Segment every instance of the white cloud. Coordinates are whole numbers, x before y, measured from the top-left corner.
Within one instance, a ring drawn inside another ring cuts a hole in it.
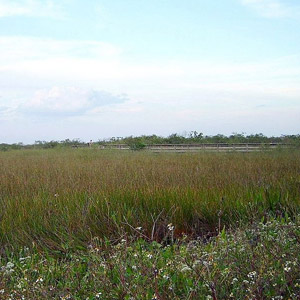
[[[217,122],[223,133],[240,130],[238,124],[244,123],[237,116],[239,112],[256,124],[257,131],[262,131],[264,121],[254,115],[264,116],[263,112],[274,111],[274,119],[281,118],[280,111],[285,111],[286,126],[276,129],[279,133],[290,132],[295,126],[292,117],[300,113],[299,99],[300,95],[300,57],[296,55],[273,60],[251,63],[233,63],[202,60],[188,61],[156,61],[152,63],[128,61],[123,57],[122,49],[111,44],[95,41],[60,40],[25,37],[0,37],[0,114],[1,126],[7,126],[7,132],[13,132],[13,128],[23,128],[25,122],[32,129],[31,134],[36,139],[50,139],[85,136],[78,134],[85,128],[89,128],[93,138],[109,136],[151,133],[166,134],[177,131],[197,129],[209,133],[210,127]],[[21,132],[13,140],[23,140]],[[118,95],[125,92],[130,99]],[[56,123],[56,131],[52,128],[52,123]],[[241,130],[247,131],[247,127],[249,122]],[[47,136],[47,132],[56,134]],[[228,123],[227,129],[222,124]],[[289,114],[292,118],[289,124]]]
[[[4,68],[7,64],[11,66],[15,63],[19,64],[21,62],[46,61],[52,59],[71,59],[73,58],[78,59],[82,58],[91,59],[101,59],[106,60],[109,58],[118,56],[121,52],[119,48],[108,43],[95,41],[63,40],[58,40],[47,38],[24,37],[10,36],[0,36],[0,67]]]
[[[27,115],[37,115],[44,117],[51,116],[51,117],[55,116],[59,117],[83,115],[100,107],[105,106],[109,106],[125,102],[129,99],[124,95],[112,95],[107,92],[73,87],[53,87],[49,89],[44,89],[36,91],[32,97],[23,100],[21,105],[17,109],[17,111]]]
[[[288,0],[284,1],[280,0],[240,0],[242,4],[249,7],[254,10],[259,14],[264,17],[271,18],[276,18],[295,17],[300,16],[300,6],[296,6],[289,3],[288,4]]]
[[[37,0],[23,0],[19,1],[13,0],[0,0],[0,17],[24,16],[31,17],[43,17],[60,18],[65,17],[63,13],[60,6],[54,1],[49,0],[45,1]]]
[[[12,90],[26,82],[28,87],[34,83],[36,87],[41,83],[46,87],[55,85],[74,86],[74,82],[89,86],[120,93],[132,93],[138,96],[148,97],[150,89],[152,97],[160,92],[180,95],[180,91],[201,90],[243,91],[248,92],[255,87],[257,91],[284,94],[294,94],[299,92],[298,81],[300,74],[300,60],[298,56],[284,58],[280,60],[266,61],[259,63],[220,63],[205,61],[158,61],[154,63],[135,63],[124,60],[121,49],[112,44],[96,41],[82,41],[76,40],[62,41],[58,40],[27,37],[0,37],[0,82],[13,85]],[[6,78],[15,78],[14,82]],[[293,77],[296,81],[293,85]]]
[[[14,118],[16,111],[16,107],[12,105],[8,106],[0,106],[0,120],[9,120],[13,118]]]
[[[113,95],[127,93],[133,102],[127,102],[126,106],[119,104],[113,108],[115,113],[132,113],[153,109],[167,109],[171,105],[178,107],[183,111],[187,108],[216,109],[232,109],[236,106],[247,108],[254,107],[261,105],[274,106],[292,105],[298,101],[300,96],[299,80],[300,72],[300,56],[285,57],[280,59],[253,63],[226,63],[203,61],[158,61],[154,63],[135,63],[124,60],[121,49],[110,44],[93,41],[64,41],[26,37],[0,37],[0,74],[1,94],[0,105],[10,107],[12,99],[23,108],[23,112],[47,115],[75,116],[84,115],[96,116],[113,110],[111,106],[104,108],[102,104],[90,103],[91,90],[104,90]],[[136,105],[135,101],[139,101],[142,105]],[[69,86],[73,88],[64,88]]]

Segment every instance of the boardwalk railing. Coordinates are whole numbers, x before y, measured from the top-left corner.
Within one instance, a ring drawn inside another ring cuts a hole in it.
[[[220,143],[216,143],[214,144],[156,144],[146,145],[144,149],[155,152],[187,152],[210,151],[227,152],[231,151],[244,152],[250,152],[268,150],[276,149],[281,148],[289,148],[293,146],[291,144],[275,143],[238,143],[234,144]],[[130,150],[130,147],[126,144],[111,144],[109,145],[100,145],[99,148],[102,149]]]

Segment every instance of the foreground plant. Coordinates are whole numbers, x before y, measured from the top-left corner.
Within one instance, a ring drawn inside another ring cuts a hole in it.
[[[115,243],[105,240],[94,238],[90,243],[87,251],[74,253],[70,252],[49,254],[34,247],[32,249],[24,248],[20,251],[3,254],[0,259],[0,299],[137,299],[299,299],[300,295],[300,215],[293,221],[286,219],[272,219],[266,222],[255,223],[245,229],[241,229],[229,234],[224,230],[216,237],[207,242],[183,239],[172,244],[149,243],[143,239],[132,241],[127,237]],[[173,229],[169,223],[168,230]]]

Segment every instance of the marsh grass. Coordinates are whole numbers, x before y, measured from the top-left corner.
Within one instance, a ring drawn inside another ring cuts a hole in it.
[[[292,218],[299,212],[300,202],[300,152],[296,150],[252,153],[164,153],[108,151],[92,149],[53,149],[49,150],[30,150],[1,152],[0,157],[0,236],[2,248],[8,247],[27,246],[33,243],[43,248],[61,251],[71,248],[84,248],[93,237],[113,239],[117,240],[126,235],[136,236],[136,227],[142,227],[141,232],[144,239],[162,241],[167,234],[167,224],[171,223],[175,225],[174,238],[186,235],[192,238],[201,237],[205,238],[216,234],[223,228],[234,228],[271,216],[288,216]]]

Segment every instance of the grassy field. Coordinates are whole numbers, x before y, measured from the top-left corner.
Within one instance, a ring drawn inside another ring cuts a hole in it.
[[[165,153],[106,151],[92,149],[38,150],[9,151],[0,153],[0,234],[1,248],[0,295],[13,299],[121,299],[231,299],[300,299],[299,257],[300,249],[300,150],[291,150],[251,153]],[[23,282],[18,289],[17,282]]]

